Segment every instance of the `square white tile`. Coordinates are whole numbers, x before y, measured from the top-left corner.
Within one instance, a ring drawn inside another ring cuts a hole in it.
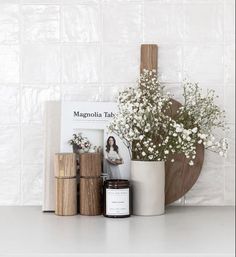
[[[84,4],[99,4],[101,0],[61,0],[61,3],[64,5],[69,5]]]
[[[227,205],[235,205],[235,165],[231,164],[233,165],[227,166],[225,166],[225,195],[224,204]]]
[[[19,123],[20,119],[20,102],[19,87],[11,87],[3,85],[0,85],[0,115],[1,119],[0,120],[0,124],[15,124]]]
[[[68,101],[101,101],[108,102],[117,101],[118,96],[118,92],[123,89],[128,87],[128,84],[104,84],[103,86],[92,84],[83,85],[79,84],[81,85],[72,86],[74,87],[65,85],[62,89],[62,99]],[[93,92],[92,94],[90,93]]]
[[[6,45],[0,45],[0,83],[18,83],[19,81],[19,71],[20,67],[19,60],[19,48],[18,46]]]
[[[227,140],[228,140],[229,148],[226,159],[225,160],[225,166],[230,166],[235,165],[235,124],[233,123],[231,124],[227,124],[229,130],[226,134]]]
[[[145,1],[148,1],[146,0],[102,0],[100,1],[106,4],[107,3],[115,3],[124,4],[124,5],[128,3],[128,4],[133,3],[133,4],[142,3]]]
[[[210,163],[206,158],[204,163],[203,168],[197,182],[196,183],[193,187],[185,196],[185,204],[188,205],[222,205],[224,201],[224,166],[221,164]],[[216,156],[215,159],[219,158],[220,157]]]
[[[49,4],[47,5],[51,4],[50,5],[56,4],[60,4],[61,2],[61,0],[20,0],[22,4],[33,4],[31,5],[40,4],[42,5],[43,4]]]
[[[144,29],[144,42],[166,43],[172,43],[176,44],[177,43],[182,42],[184,25],[183,20],[184,15],[183,14],[183,4],[170,4],[150,2],[144,2],[144,25],[143,23]]]
[[[42,196],[43,198],[42,192],[43,182],[42,184],[43,170],[43,165],[24,165],[22,171],[22,189],[21,187],[22,195],[22,204],[25,205],[41,205],[42,203]]]
[[[0,205],[20,205],[21,203],[20,182],[20,166],[15,164],[14,165],[12,161],[12,164],[8,164],[4,165],[0,164],[0,174],[1,178],[0,183]]]
[[[224,12],[224,34],[225,42],[230,44],[234,44],[235,40],[235,2],[234,0],[232,1],[225,1]]]
[[[4,4],[0,6],[0,43],[18,43],[19,41],[19,32],[20,28],[19,19],[19,7],[18,5],[10,4]]]
[[[44,125],[41,124],[37,125],[23,125],[22,128],[22,152],[23,164],[43,164],[43,126]]]
[[[222,43],[223,41],[223,4],[211,3],[202,3],[197,2],[190,4],[184,4],[184,15],[185,19],[184,28],[185,26],[184,35],[184,40],[188,42],[215,43],[217,42]]]
[[[4,5],[5,4],[19,4],[20,2],[20,0],[1,0],[0,3],[0,4]]]
[[[180,45],[174,46],[176,45],[159,45],[158,48],[158,68],[159,80],[162,82],[180,82],[182,79],[182,48]]]
[[[183,0],[182,2],[185,4],[196,4],[200,3],[201,4],[221,4],[225,1],[223,0]]]
[[[125,4],[113,1],[103,5],[103,40],[106,42],[114,42],[118,43],[123,42],[141,42],[142,38],[141,9],[141,4],[131,4],[127,3]]]
[[[103,101],[102,95],[103,89],[99,84],[87,84],[79,83],[81,84],[71,85],[63,85],[62,90],[62,100],[69,101]]]
[[[228,205],[235,205],[235,124],[228,124],[230,130],[227,134],[227,136],[229,143],[229,148],[226,160],[225,161],[225,204]]]
[[[56,45],[23,45],[23,54],[22,58],[23,64],[23,73],[22,75],[24,83],[60,83],[60,47]]]
[[[225,96],[224,107],[225,108],[227,121],[230,123],[235,123],[235,86],[227,86],[226,88],[225,86],[224,92]]]
[[[225,82],[229,84],[234,84],[235,82],[235,45],[233,44],[227,45],[229,44],[225,45],[224,54],[224,68]]]
[[[68,42],[98,42],[100,39],[100,11],[98,5],[84,5],[66,5],[62,7],[62,37],[63,41]]]
[[[139,77],[140,59],[140,45],[104,45],[103,54],[103,82],[108,83],[113,83],[128,82],[135,83]]]
[[[217,154],[209,150],[205,150],[205,153],[203,167],[200,175],[196,183],[190,191],[186,194],[185,199],[185,205],[222,205],[224,201],[224,178],[225,174],[224,163],[225,159]]]
[[[38,87],[40,88],[32,87],[24,87],[22,90],[22,122],[25,123],[42,123],[43,120],[44,106],[45,101],[54,100],[59,100],[60,98],[60,88],[57,86],[51,86],[49,87]]]
[[[89,45],[87,46],[63,46],[62,51],[62,79],[63,83],[73,83],[84,82],[91,83],[89,82],[97,83],[100,79],[101,57],[100,52],[100,48],[95,45]]]
[[[60,37],[59,33],[60,27],[59,29],[60,17],[60,7],[56,5],[22,5],[22,22],[23,26],[22,30],[22,37],[23,41],[28,42],[32,41],[39,42],[52,42],[59,41]]]
[[[0,165],[3,164],[7,164],[11,163],[15,165],[19,165],[20,163],[20,127],[16,125],[7,125],[5,126],[1,125],[0,128]]]
[[[222,84],[224,80],[223,67],[223,45],[185,45],[184,48],[183,61],[184,77],[189,78],[193,81],[203,83],[208,82],[206,83]]]
[[[129,84],[104,84],[102,88],[101,89],[101,93],[102,101],[111,102],[117,102],[118,100],[119,91],[123,90],[128,87],[129,87]]]

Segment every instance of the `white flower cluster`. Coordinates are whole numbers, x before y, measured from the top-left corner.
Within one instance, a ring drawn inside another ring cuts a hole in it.
[[[225,133],[228,129],[225,123],[225,111],[222,111],[219,106],[215,105],[215,100],[217,97],[214,90],[208,90],[206,95],[204,97],[202,90],[197,83],[192,83],[185,81],[183,86],[184,90],[183,96],[184,98],[184,105],[179,110],[177,119],[181,122],[187,127],[196,126],[197,129],[196,140],[198,144],[204,144],[205,148],[218,153],[221,156],[227,157],[226,156],[228,149],[228,145],[227,138],[221,136],[216,133],[218,132]]]
[[[73,145],[71,146],[75,146],[79,149],[85,150],[86,149],[90,149],[91,145],[90,141],[85,137],[82,137],[82,134],[80,133],[76,134],[73,134],[73,137],[70,141],[69,139],[69,144]]]
[[[144,70],[140,77],[139,83],[137,88],[129,88],[120,93],[118,98],[119,104],[119,109],[118,113],[114,118],[109,127],[110,131],[121,137],[132,152],[132,159],[145,160],[167,160],[168,157],[176,153],[184,153],[187,158],[195,157],[196,149],[195,143],[189,135],[194,132],[190,130],[182,129],[183,125],[178,123],[167,114],[171,112],[172,101],[171,103],[170,93],[164,93],[164,88],[158,81],[156,71]]]
[[[212,130],[214,126],[219,127],[224,126],[220,119],[220,110],[214,103],[214,97],[210,94],[206,97],[202,97],[196,89],[196,84],[184,84],[184,93],[185,101],[184,106],[180,108],[177,115],[174,119],[170,116],[171,112],[172,102],[169,93],[165,93],[163,85],[160,84],[155,70],[143,70],[136,88],[131,87],[119,93],[118,104],[119,111],[114,117],[109,126],[109,130],[122,138],[124,142],[129,149],[134,160],[155,161],[160,161],[170,159],[174,162],[173,155],[176,153],[182,153],[189,161],[189,165],[193,165],[196,157],[196,149],[197,143],[202,143],[208,148],[217,146],[221,155],[225,155],[227,148],[227,143],[225,139],[217,142],[213,140]]]

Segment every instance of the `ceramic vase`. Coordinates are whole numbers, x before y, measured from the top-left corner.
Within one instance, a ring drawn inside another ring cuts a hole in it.
[[[133,215],[141,215],[145,216],[154,215],[160,215],[164,214],[165,210],[165,162],[161,161],[131,161],[131,175],[133,206]]]

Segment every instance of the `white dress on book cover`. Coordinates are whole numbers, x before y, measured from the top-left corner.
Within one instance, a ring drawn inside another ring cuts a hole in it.
[[[121,179],[121,174],[120,170],[119,165],[117,165],[109,163],[109,161],[106,161],[106,167],[109,179]],[[110,151],[109,152],[105,151],[105,159],[114,162],[117,160],[122,160],[122,158],[119,153],[115,151],[113,147],[110,147]]]

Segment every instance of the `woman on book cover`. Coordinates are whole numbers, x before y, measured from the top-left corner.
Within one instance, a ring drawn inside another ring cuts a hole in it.
[[[118,146],[117,146],[115,138],[113,136],[109,136],[107,140],[105,155],[106,164],[107,168],[108,178],[111,179],[121,179],[121,174],[119,166],[121,164],[123,164],[123,160],[121,156],[120,155]]]

